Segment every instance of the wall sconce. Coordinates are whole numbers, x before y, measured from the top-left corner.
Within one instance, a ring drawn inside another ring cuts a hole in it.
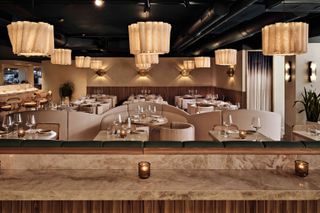
[[[101,69],[97,70],[96,69],[95,74],[99,76],[104,76],[106,73],[106,71]]]
[[[147,69],[140,69],[137,71],[138,75],[143,76],[145,76],[149,74],[149,70]]]
[[[315,82],[317,77],[316,74],[316,64],[313,62],[309,62],[308,65],[308,78],[309,82]]]
[[[229,77],[233,77],[235,73],[235,67],[233,66],[229,66],[229,69],[227,70],[227,74]]]
[[[181,76],[186,77],[190,76],[192,70],[186,69],[184,69],[180,71]]]
[[[285,79],[287,82],[291,82],[292,78],[292,63],[293,62],[289,61],[285,63]]]

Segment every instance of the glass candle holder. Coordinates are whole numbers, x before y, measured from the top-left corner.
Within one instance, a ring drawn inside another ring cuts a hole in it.
[[[295,174],[298,176],[302,177],[306,177],[308,174],[309,167],[309,163],[301,160],[296,160],[295,163]]]
[[[239,136],[241,139],[245,139],[246,137],[246,131],[244,130],[240,130],[239,132]]]
[[[25,130],[20,128],[21,129],[18,129],[17,135],[18,133],[18,138],[23,138],[25,135]]]
[[[144,179],[146,179],[150,177],[151,164],[149,162],[143,161],[141,162],[139,162],[138,165],[138,174],[139,178]]]
[[[121,128],[120,131],[119,135],[121,138],[125,138],[127,135],[127,130],[125,128]]]

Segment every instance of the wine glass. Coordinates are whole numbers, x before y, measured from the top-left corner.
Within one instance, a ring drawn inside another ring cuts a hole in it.
[[[12,127],[13,123],[11,116],[5,116],[3,119],[2,126],[6,131],[7,135],[9,133],[9,129]]]
[[[233,124],[232,116],[230,113],[223,122],[223,124],[226,128],[225,129],[225,137],[228,137],[228,131],[229,127]]]
[[[29,131],[32,131],[33,128],[36,124],[35,116],[32,114],[33,115],[28,115],[27,117],[26,126],[30,127],[29,128]]]
[[[16,113],[18,114],[14,114],[14,125],[16,126],[17,132],[19,128],[19,124],[20,126],[22,123],[22,118],[20,113]]]
[[[257,133],[258,131],[261,127],[261,122],[260,117],[253,117],[251,123],[252,127],[256,130]]]
[[[251,126],[256,130],[256,133],[258,133],[258,131],[262,126],[261,127],[261,122],[260,117],[253,117],[251,122]],[[256,135],[256,141],[258,136],[259,135]]]

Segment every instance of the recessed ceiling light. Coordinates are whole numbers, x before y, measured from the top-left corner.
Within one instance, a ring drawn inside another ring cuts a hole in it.
[[[104,0],[95,0],[95,2],[94,2],[97,7],[101,7],[104,3]]]

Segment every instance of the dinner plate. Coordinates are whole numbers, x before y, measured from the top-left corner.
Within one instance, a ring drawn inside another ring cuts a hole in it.
[[[51,130],[45,129],[39,129],[37,132],[37,133],[42,134],[47,134],[51,132]]]

